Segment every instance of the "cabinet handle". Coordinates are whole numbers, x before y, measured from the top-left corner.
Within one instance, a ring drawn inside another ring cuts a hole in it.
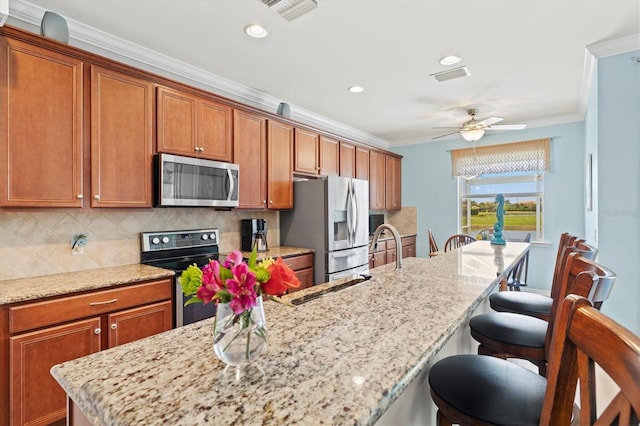
[[[261,203],[266,204],[266,200],[262,200],[264,201]]]
[[[115,323],[111,325],[111,329],[113,330],[117,329],[117,324]]]
[[[82,194],[79,194],[75,197],[78,199],[82,199],[84,198]]]
[[[93,331],[95,332],[93,333],[97,335],[101,333],[101,329],[99,328],[97,328]]]
[[[270,200],[270,204],[273,204],[273,200]]]
[[[114,303],[118,301],[118,300],[119,299],[115,298],[107,301],[97,302],[92,302],[88,304],[91,306],[96,306],[108,304]]]
[[[96,200],[100,200],[100,196],[98,195],[94,195],[94,199]]]

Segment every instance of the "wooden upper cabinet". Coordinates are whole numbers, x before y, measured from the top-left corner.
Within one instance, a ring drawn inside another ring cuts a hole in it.
[[[197,122],[198,132],[197,145],[201,148],[200,157],[229,162],[232,162],[232,108],[228,106],[209,100],[203,99],[198,100],[198,111]]]
[[[358,146],[356,146],[355,151],[355,177],[359,179],[369,180],[370,158],[370,153],[369,149]]]
[[[385,199],[385,170],[386,166],[385,161],[385,154],[381,152],[371,150],[369,153],[370,159],[369,178],[370,198],[369,196],[370,205],[370,209],[381,210],[386,208]]]
[[[316,175],[320,175],[319,154],[319,146],[318,142],[319,138],[319,133],[297,128],[295,129],[294,146],[294,166],[293,170],[297,172]]]
[[[239,208],[254,208],[258,209],[267,207],[267,138],[267,121],[265,117],[252,113],[235,109],[234,113],[233,126],[234,153],[233,158],[234,162],[239,165]]]
[[[355,177],[355,146],[341,141],[339,144],[339,175],[345,177]]]
[[[232,153],[232,108],[206,98],[200,97],[165,87],[159,86],[157,90],[157,144],[159,152],[190,156],[223,161],[231,161]]]
[[[152,167],[153,141],[154,88],[152,83],[101,67],[91,66],[91,169],[92,207],[152,207],[153,200],[152,191],[153,172]]]
[[[401,159],[390,155],[385,155],[385,205],[387,210],[397,210],[401,209]]]
[[[157,88],[157,150],[160,152],[182,155],[194,156],[200,153],[196,138],[197,134],[196,122],[197,100],[195,96],[161,86]]]
[[[293,208],[293,148],[294,130],[292,126],[276,121],[268,120],[267,130],[267,144],[268,148],[267,159],[267,179],[268,209],[288,209]]]
[[[320,174],[324,176],[337,176],[339,173],[339,164],[340,158],[339,141],[335,139],[322,135],[319,136],[319,158]]]
[[[4,59],[0,64],[0,180],[0,206],[25,207],[83,207],[83,152],[82,148],[83,122],[83,65],[81,61],[55,52],[16,40],[0,37],[0,51]]]

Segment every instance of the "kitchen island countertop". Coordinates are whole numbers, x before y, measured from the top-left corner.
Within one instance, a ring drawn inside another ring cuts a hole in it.
[[[256,374],[236,383],[224,374],[224,364],[215,357],[212,347],[212,320],[206,320],[52,367],[52,374],[88,419],[96,425],[171,424],[176,425],[217,424],[374,424],[414,379],[428,367],[429,363],[452,335],[496,286],[504,273],[514,265],[528,249],[527,243],[513,243],[496,248],[485,242],[477,242],[431,259],[407,258],[401,271],[391,264],[370,270],[373,278],[358,285],[325,295],[295,307],[273,302],[264,303],[268,325],[268,349],[255,363],[265,374]],[[315,286],[299,292],[305,294],[318,290]],[[288,298],[301,296],[297,292]]]

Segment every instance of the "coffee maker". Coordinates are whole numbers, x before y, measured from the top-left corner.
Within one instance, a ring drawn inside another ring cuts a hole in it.
[[[255,246],[258,252],[263,252],[268,250],[267,237],[267,227],[265,219],[243,219],[241,222],[241,249],[244,251],[252,251]]]

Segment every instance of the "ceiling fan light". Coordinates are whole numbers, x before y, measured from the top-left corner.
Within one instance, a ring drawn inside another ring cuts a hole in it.
[[[460,132],[462,136],[465,140],[470,142],[472,141],[476,141],[480,139],[484,136],[485,130],[483,129],[473,129],[475,130],[462,131]]]

